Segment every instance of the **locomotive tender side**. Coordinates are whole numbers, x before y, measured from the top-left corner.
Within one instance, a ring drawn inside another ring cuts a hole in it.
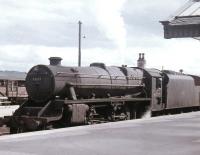
[[[187,75],[170,71],[163,71],[164,76],[165,94],[165,109],[172,109],[192,107],[199,107],[200,105],[199,97],[200,91],[197,84],[195,84],[195,80],[192,75]],[[197,77],[196,75],[196,79],[200,79],[200,77]]]

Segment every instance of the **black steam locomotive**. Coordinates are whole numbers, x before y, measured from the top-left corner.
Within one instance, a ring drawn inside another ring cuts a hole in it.
[[[139,118],[149,115],[158,115],[166,113],[173,113],[192,110],[198,110],[200,105],[200,77],[191,75],[187,75],[171,71],[160,71],[156,69],[144,69],[136,67],[109,67],[102,63],[94,63],[89,66],[91,67],[65,67],[60,64],[61,58],[55,57],[50,58],[50,65],[38,65],[33,67],[28,73],[26,79],[26,87],[29,97],[29,99],[16,110],[13,116],[5,117],[4,121],[10,128],[12,133],[46,129],[69,126],[90,124],[113,121],[125,120]]]

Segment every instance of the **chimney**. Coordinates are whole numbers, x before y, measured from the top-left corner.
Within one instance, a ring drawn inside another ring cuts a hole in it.
[[[56,66],[60,66],[61,64],[61,62],[62,58],[60,57],[51,57],[49,58],[50,62],[50,65]]]
[[[145,68],[146,62],[145,58],[145,54],[143,53],[139,53],[139,59],[137,61],[137,67],[141,68]]]
[[[142,60],[144,60],[144,53],[142,53]]]
[[[180,69],[179,71],[182,75],[183,73],[183,69]]]
[[[141,60],[141,53],[139,53],[139,60]]]

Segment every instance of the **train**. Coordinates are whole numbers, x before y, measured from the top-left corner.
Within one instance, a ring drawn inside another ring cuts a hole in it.
[[[3,105],[7,105],[20,104],[25,101],[28,97],[27,90],[26,92],[25,82],[26,74],[25,72],[9,71],[0,71],[0,106]]]
[[[12,116],[5,116],[3,122],[9,127],[11,133],[15,133],[42,130],[56,128],[100,123],[127,120],[160,115],[199,110],[200,106],[200,76],[185,74],[168,70],[149,69],[141,67],[113,66],[107,66],[103,63],[93,63],[86,67],[78,67],[62,66],[61,63],[62,58],[58,57],[50,57],[50,65],[37,65],[31,68],[26,77],[26,88],[28,95],[28,100],[23,103],[14,113]]]

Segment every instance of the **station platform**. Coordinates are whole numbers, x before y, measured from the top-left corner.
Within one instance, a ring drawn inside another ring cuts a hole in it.
[[[35,132],[3,136],[0,137],[0,154],[7,155],[31,155],[36,154],[43,155],[47,154],[48,155],[62,154],[73,155],[127,155],[133,154],[134,155],[196,155],[200,153],[200,112],[193,112],[191,113],[157,117],[138,120],[133,120],[120,122],[100,124],[96,125],[84,126],[53,130]]]

